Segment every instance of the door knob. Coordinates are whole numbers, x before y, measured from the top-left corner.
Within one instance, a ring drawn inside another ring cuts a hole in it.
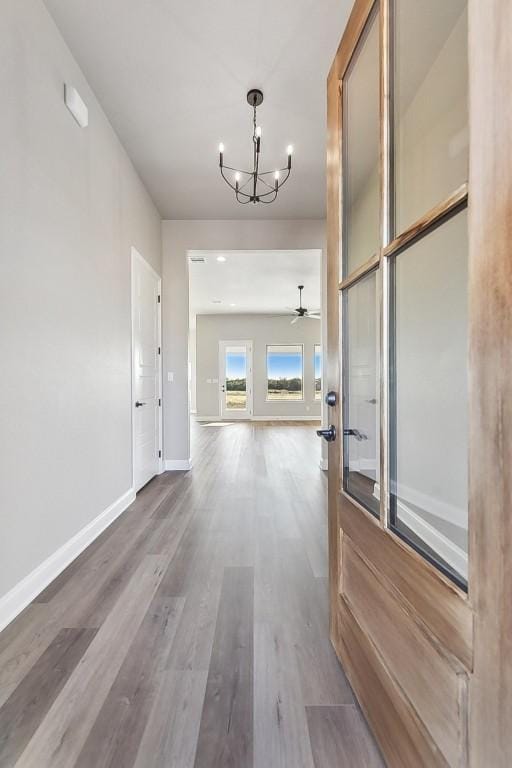
[[[317,430],[316,433],[319,437],[323,437],[327,442],[333,442],[336,438],[336,429],[334,425],[330,425],[328,428],[322,429]]]
[[[137,401],[135,403],[135,407],[138,408],[145,405],[147,404],[145,402]]]
[[[325,398],[325,402],[327,405],[332,407],[336,405],[337,399],[337,393],[334,391],[330,391],[326,394]]]

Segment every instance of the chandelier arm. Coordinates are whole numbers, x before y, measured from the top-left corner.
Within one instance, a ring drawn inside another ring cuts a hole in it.
[[[251,196],[244,192],[240,193],[240,190],[235,190],[235,195],[237,202],[244,205],[250,203],[251,201]],[[244,199],[240,199],[240,195],[248,199],[242,200]]]
[[[276,192],[276,187],[272,188],[274,189],[268,191],[268,192],[261,193],[258,197],[259,197],[259,199],[268,197]],[[277,189],[278,190],[280,189],[280,185]]]
[[[276,173],[275,172],[275,170],[270,170],[272,171],[261,172],[260,171],[259,176],[264,176],[272,174]],[[286,171],[289,176],[290,168],[289,170],[287,166],[279,169],[275,169],[277,170],[281,173]]]
[[[289,177],[291,172],[290,169],[286,169],[287,171],[287,175],[283,178],[282,182],[279,183],[278,186],[279,189],[285,184]]]
[[[267,187],[273,191],[275,189],[275,185],[271,185],[262,178],[260,173],[260,175],[258,177],[258,181],[259,181]]]
[[[264,204],[270,204],[276,200],[278,194],[278,190],[274,190],[274,196],[272,199],[268,200],[261,199],[261,196],[260,198],[260,202]]]
[[[247,171],[236,168],[231,167],[224,164],[223,164],[222,168],[236,172],[247,175],[251,176],[253,175],[253,171]]]
[[[239,191],[242,191],[252,180],[252,173],[247,180],[240,186],[239,187]]]
[[[224,174],[223,169],[223,167],[221,167],[221,175],[224,180],[231,189],[236,192],[236,188],[229,180]]]

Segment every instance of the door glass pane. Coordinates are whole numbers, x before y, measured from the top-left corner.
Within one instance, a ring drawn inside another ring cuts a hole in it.
[[[344,259],[343,276],[349,274],[378,251],[380,243],[379,122],[380,117],[379,94],[379,30],[378,15],[373,13],[343,83],[344,104],[343,109],[343,128],[344,144],[343,167],[344,189]]]
[[[315,388],[314,386],[315,394],[315,400],[321,400],[322,396],[322,353],[320,345],[314,345],[314,366]]]
[[[343,389],[344,415],[344,489],[374,514],[379,515],[379,346],[377,287],[377,272],[374,271],[344,291],[343,303],[344,331],[344,366]]]
[[[225,408],[231,410],[245,410],[247,407],[247,354],[245,346],[227,346],[225,354]]]
[[[408,0],[395,0],[395,81],[394,86],[395,134],[396,228],[397,235],[447,197],[468,179],[468,84],[467,61],[467,0],[429,0],[425,2],[412,2]]]
[[[303,345],[268,345],[267,350],[267,400],[292,401],[303,400]]]
[[[394,320],[391,368],[394,372],[391,383],[391,454],[390,458],[391,526],[457,581],[467,578],[468,503],[467,476],[468,435],[467,307],[468,271],[467,212],[463,211],[399,255],[394,259],[392,300]]]

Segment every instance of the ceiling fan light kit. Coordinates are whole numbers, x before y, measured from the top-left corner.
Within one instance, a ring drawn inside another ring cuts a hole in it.
[[[257,123],[257,108],[263,101],[263,92],[258,89],[251,89],[247,94],[247,101],[253,109],[253,134],[252,138],[253,150],[253,170],[243,170],[228,166],[224,164],[224,143],[219,144],[219,165],[222,178],[235,193],[236,200],[241,204],[258,203],[270,204],[275,201],[281,188],[289,178],[291,172],[293,148],[291,144],[287,148],[287,166],[273,171],[260,171],[259,167],[261,148],[261,128]],[[226,170],[234,173],[234,184],[225,174]],[[281,179],[281,174],[285,175]]]

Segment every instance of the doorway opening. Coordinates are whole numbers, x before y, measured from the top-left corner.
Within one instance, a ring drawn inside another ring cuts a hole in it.
[[[188,251],[189,286],[189,393],[190,413],[196,422],[205,423],[240,420],[282,422],[307,422],[314,426],[322,421],[323,401],[322,393],[323,367],[322,353],[325,331],[322,315],[322,252],[318,249],[298,250]]]

